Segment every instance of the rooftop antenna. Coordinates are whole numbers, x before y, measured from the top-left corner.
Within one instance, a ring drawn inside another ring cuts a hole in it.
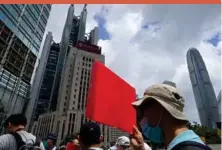
[[[87,5],[88,4],[84,4],[83,10],[84,9],[86,9]]]

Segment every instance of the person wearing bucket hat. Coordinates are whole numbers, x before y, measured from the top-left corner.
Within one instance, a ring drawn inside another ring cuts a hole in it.
[[[172,86],[164,84],[155,84],[145,90],[144,95],[142,98],[132,103],[133,107],[141,114],[140,126],[144,136],[152,142],[156,144],[164,144],[167,148],[167,150],[187,150],[185,149],[194,150],[203,150],[205,149],[210,150],[210,148],[205,145],[201,140],[199,136],[192,131],[187,128],[188,119],[184,113],[184,107],[185,101],[182,95],[179,90]],[[142,142],[143,138],[136,126],[134,128],[134,132],[131,139],[133,145],[135,149],[140,150],[144,149],[144,146],[138,144]]]

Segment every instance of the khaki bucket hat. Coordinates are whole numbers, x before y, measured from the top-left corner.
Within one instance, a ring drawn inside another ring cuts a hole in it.
[[[169,85],[163,84],[154,84],[146,90],[145,89],[144,95],[142,98],[132,103],[132,105],[136,108],[137,108],[143,105],[143,104],[151,99],[155,100],[156,101],[161,105],[175,118],[179,120],[183,120],[187,121],[187,118],[184,113],[184,99],[180,92],[174,87]]]

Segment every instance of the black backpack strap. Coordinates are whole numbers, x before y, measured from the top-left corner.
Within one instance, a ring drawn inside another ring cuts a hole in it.
[[[42,141],[41,140],[41,139],[36,137],[36,138],[35,142],[33,146],[35,146],[39,147]]]
[[[17,149],[18,150],[23,146],[26,144],[22,139],[22,137],[16,132],[10,134],[13,135],[16,141]]]
[[[176,145],[172,150],[212,150],[211,148],[206,145],[202,144],[198,142],[190,141],[186,141],[182,142]]]

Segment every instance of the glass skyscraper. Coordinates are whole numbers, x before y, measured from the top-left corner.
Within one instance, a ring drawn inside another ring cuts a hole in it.
[[[33,73],[38,54],[49,16],[51,9],[51,5],[30,5],[24,4],[22,5],[0,5],[0,100],[3,104],[5,109],[5,113],[9,114],[14,113],[22,112],[23,107],[27,100],[30,87],[30,83]]]
[[[37,120],[39,116],[39,115],[47,112],[50,108],[50,101],[49,101],[51,96],[53,87],[53,83],[55,76],[56,68],[58,63],[58,59],[60,48],[59,44],[55,43],[54,42],[51,46],[47,61],[47,62],[43,76],[43,78],[40,88],[39,94],[37,100],[37,104],[35,108],[35,112],[33,112],[34,118],[32,119]],[[57,107],[55,106],[54,106],[55,108]],[[55,103],[54,105],[56,105]]]
[[[206,67],[202,57],[201,56],[198,50],[194,48],[192,48],[188,50],[187,55],[187,61],[190,78],[192,85],[194,95],[200,119],[202,125],[211,128],[215,128],[217,127],[216,122],[218,122],[219,118],[219,112],[217,99],[210,78]]]

